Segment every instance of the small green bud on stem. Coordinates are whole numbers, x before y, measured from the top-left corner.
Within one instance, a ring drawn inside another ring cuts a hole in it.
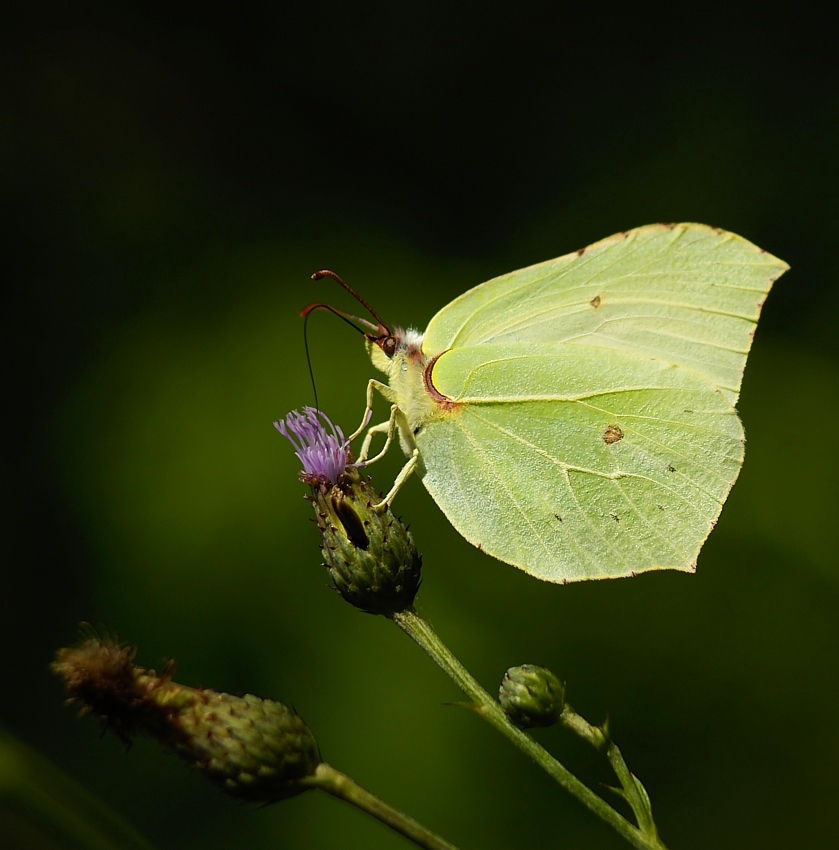
[[[174,664],[170,662],[160,677],[152,670],[134,665],[136,650],[108,639],[88,638],[76,646],[59,650],[51,669],[65,681],[71,704],[79,704],[81,714],[94,713],[127,744],[139,733],[157,739],[233,797],[256,802],[272,802],[299,794],[311,787],[309,781],[321,760],[313,735],[298,714],[280,703],[250,695],[239,697],[206,689],[193,689],[173,682]]]
[[[522,729],[551,726],[559,720],[564,706],[564,685],[548,668],[526,664],[508,669],[503,678],[499,691],[499,702],[505,713],[515,725]]]

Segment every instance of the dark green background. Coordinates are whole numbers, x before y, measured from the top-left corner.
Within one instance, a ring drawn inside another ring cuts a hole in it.
[[[458,293],[491,276],[577,249],[621,229],[658,221],[697,220],[739,232],[793,266],[768,298],[739,403],[748,436],[746,465],[693,576],[671,573],[565,587],[543,584],[479,554],[448,528],[418,481],[396,500],[426,558],[420,607],[463,661],[491,691],[512,663],[544,663],[566,680],[573,704],[594,722],[610,716],[615,737],[651,794],[662,835],[672,850],[837,846],[839,585],[834,543],[839,490],[836,244],[839,125],[834,32],[791,6],[775,18],[724,6],[671,5],[665,12],[533,4],[243,3],[219,13],[188,3],[157,13],[139,2],[12,10],[4,31],[0,155],[5,267],[7,532],[0,584],[0,723],[111,804],[160,848],[399,848],[403,840],[343,805],[315,793],[262,810],[233,804],[147,740],[125,755],[119,741],[75,720],[46,665],[83,620],[105,625],[140,647],[139,661],[153,667],[174,656],[183,683],[265,695],[295,705],[312,726],[327,760],[464,848],[617,848],[626,846],[473,715],[449,706],[459,693],[392,624],[353,611],[328,589],[294,456],[270,421],[312,401],[298,310],[315,299],[353,308],[336,288],[307,279],[315,268],[334,267],[390,321],[420,326]],[[322,407],[348,431],[356,426],[370,369],[358,337],[343,323],[318,313],[310,324],[310,346]],[[554,728],[536,735],[589,782],[610,781],[598,758]],[[395,455],[374,472],[385,488],[399,464]]]

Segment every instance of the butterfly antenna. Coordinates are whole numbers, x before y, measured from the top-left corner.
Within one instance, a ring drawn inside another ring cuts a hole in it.
[[[328,277],[334,280],[369,312],[378,323],[380,330],[387,330],[388,326],[384,323],[372,307],[356,292],[338,275],[333,271],[328,269],[324,269],[318,271],[311,275],[311,280],[317,280]]]
[[[339,317],[370,340],[375,342],[381,346],[383,340],[393,340],[392,333],[372,307],[339,276],[334,271],[323,269],[311,274],[311,280],[318,280],[327,277],[335,281],[369,312],[378,324],[374,325],[369,320],[349,314],[339,309],[323,303],[312,304],[304,309],[301,314],[304,319],[304,343],[308,368],[315,398],[315,407],[319,410],[317,392],[308,342],[307,326],[309,317],[314,310],[325,309]]]
[[[382,327],[375,328],[368,320],[350,315],[328,304],[318,303],[307,307],[300,313],[304,319],[303,331],[304,339],[304,346],[308,368],[315,398],[315,408],[319,410],[317,391],[308,340],[308,324],[309,318],[314,311],[320,309],[326,310],[337,316],[348,324],[355,330],[369,337],[369,332],[364,330],[359,324],[365,325],[372,330],[380,332]]]
[[[309,316],[311,311],[304,314],[304,324],[303,328],[304,346],[307,364],[314,395],[314,405],[316,410],[320,410],[319,406],[317,388],[312,363],[308,339],[307,325]]]

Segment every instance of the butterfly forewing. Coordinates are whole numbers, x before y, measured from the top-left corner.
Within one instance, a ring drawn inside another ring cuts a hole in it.
[[[516,341],[554,341],[574,345],[584,344],[651,356],[698,372],[735,402],[755,323],[770,284],[787,268],[785,264],[738,236],[699,224],[651,225],[611,237],[584,250],[496,278],[470,290],[442,309],[431,321],[422,346],[429,357],[452,348]]]

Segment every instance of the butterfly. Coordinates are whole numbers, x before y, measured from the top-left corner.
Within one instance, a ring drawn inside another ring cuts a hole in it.
[[[700,224],[648,225],[612,236],[576,252],[491,279],[457,297],[433,317],[424,333],[369,322],[366,342],[373,364],[387,376],[387,382],[369,381],[366,424],[377,392],[392,404],[390,420],[368,428],[359,458],[366,459],[375,434],[388,434],[383,454],[396,434],[409,459],[385,500],[389,502],[411,473],[416,474],[458,533],[481,550],[542,580],[561,582],[627,576],[664,567],[693,572],[701,546],[713,528],[744,460],[744,431],[735,407],[759,312],[771,285],[789,266],[736,234]]]

